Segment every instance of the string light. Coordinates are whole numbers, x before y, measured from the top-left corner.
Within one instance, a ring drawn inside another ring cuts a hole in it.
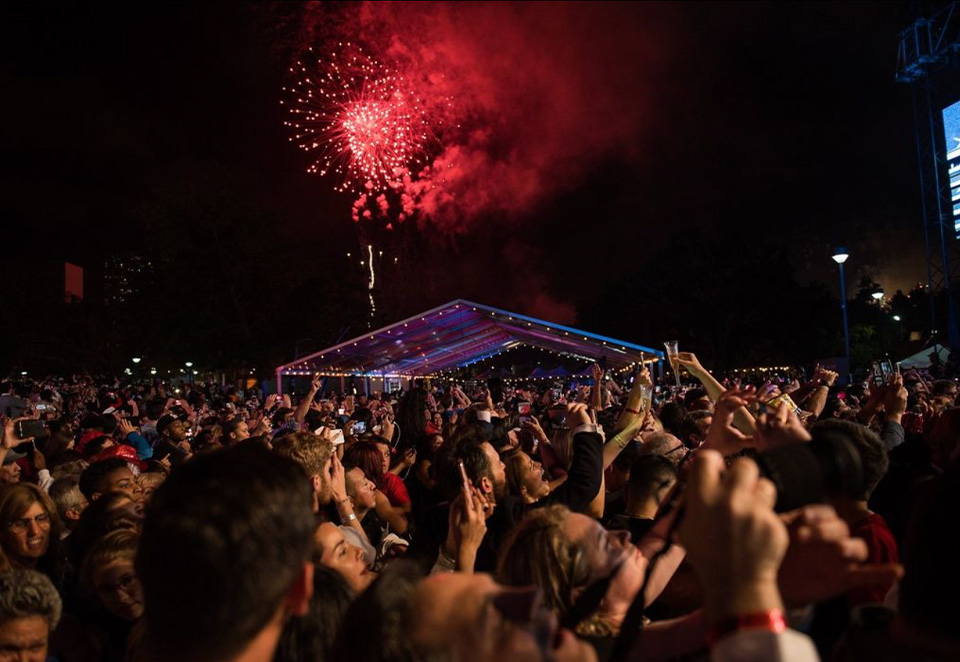
[[[406,364],[413,367],[415,373],[396,372],[398,377],[411,377],[440,378],[463,374],[465,370],[472,368],[476,370],[485,368],[482,362],[489,360],[493,361],[503,353],[521,348],[538,351],[557,358],[582,361],[589,365],[598,361],[598,356],[587,356],[574,351],[557,350],[526,343],[513,339],[494,351],[475,357],[442,371],[416,370],[417,367],[426,368],[431,359],[438,359],[443,363],[450,361],[450,355],[462,357],[470,351],[456,348],[447,348],[446,356],[439,350],[424,350],[424,346],[418,346],[415,351],[422,355],[414,360],[410,357],[386,357],[386,361],[398,366]],[[570,342],[559,337],[571,338],[571,331],[542,321],[479,308],[471,305],[470,310],[485,315],[495,325],[503,324],[505,318],[510,321],[526,324],[527,329],[542,328],[556,334],[556,342],[561,345]],[[453,314],[460,308],[460,304],[452,304],[441,310],[435,310],[428,315],[436,314],[436,318],[432,319],[426,314],[420,317],[421,327],[414,332],[414,336],[438,337],[440,333],[434,329],[443,328],[445,334],[451,330],[440,319],[445,313]],[[596,343],[596,350],[606,355],[607,360],[613,359],[615,363],[630,359],[630,352],[639,351],[600,337],[581,336],[583,341]],[[652,365],[660,360],[660,354],[651,349],[649,353],[639,349],[640,359],[623,364],[621,368],[612,368],[611,371],[619,375],[635,369],[638,364]],[[330,366],[328,375],[333,376],[369,376],[375,373],[366,372],[362,367],[353,371],[342,366]],[[380,334],[393,335],[393,331],[397,330],[394,343],[402,348],[404,344],[398,338],[404,335],[399,322],[391,327],[378,330]],[[383,341],[375,334],[351,343],[353,347],[358,347],[368,340],[375,346],[378,341]],[[550,375],[543,377],[527,377],[532,380],[544,380],[565,377],[579,378],[575,372],[568,375]],[[313,374],[306,361],[299,364],[305,374]],[[402,322],[403,328],[408,330],[409,322]],[[622,356],[611,357],[609,352],[614,352]],[[487,365],[487,370],[496,366],[492,363]],[[341,347],[336,348],[336,354],[341,354]],[[561,364],[552,369],[565,367]],[[318,355],[322,360],[325,355]]]

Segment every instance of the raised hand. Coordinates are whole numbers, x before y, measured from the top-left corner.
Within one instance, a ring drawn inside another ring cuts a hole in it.
[[[489,389],[485,389],[483,392],[484,400],[484,406],[486,410],[493,411],[494,409],[494,405],[491,393]]]
[[[29,416],[14,418],[7,418],[3,426],[3,432],[2,447],[6,449],[10,449],[25,441],[29,441],[33,439],[32,437],[24,439],[19,438],[16,433],[16,424],[21,421],[30,420]]]
[[[789,404],[782,401],[776,411],[772,413],[762,413],[757,417],[756,430],[754,438],[754,445],[758,450],[762,451],[790,443],[802,443],[811,441],[811,437]]]
[[[571,430],[575,429],[582,425],[592,424],[587,405],[580,403],[571,403],[566,405],[566,427]]]
[[[701,581],[707,620],[713,623],[743,614],[763,612],[783,608],[776,583],[779,568],[789,542],[787,528],[773,510],[777,490],[771,481],[760,477],[757,465],[751,460],[743,458],[735,461],[727,471],[723,458],[719,453],[701,450],[694,455],[684,496],[685,515],[679,530],[680,540],[687,550],[687,557]]]
[[[715,450],[725,456],[732,455],[747,447],[752,446],[752,438],[744,434],[734,426],[734,415],[737,410],[754,402],[757,396],[752,387],[747,387],[743,389],[729,389],[720,395],[716,404],[711,424],[707,432],[706,437],[701,449]]]
[[[835,383],[838,376],[837,372],[823,368],[818,365],[812,380],[815,384],[831,387]]]
[[[118,418],[118,423],[117,428],[121,436],[124,440],[130,433],[136,432],[134,426],[125,418]]]
[[[469,574],[473,572],[477,551],[487,531],[485,501],[475,487],[463,485],[460,493],[450,506],[447,538],[444,547],[446,553],[456,560],[458,570]]]
[[[765,403],[777,397],[781,394],[779,388],[773,382],[768,380],[757,390],[757,401],[761,403]]]
[[[594,383],[598,388],[603,380],[604,373],[603,369],[596,363],[594,363],[591,370]]]
[[[883,407],[887,415],[888,420],[892,418],[899,418],[905,412],[907,407],[908,393],[903,384],[903,377],[899,374],[894,374],[890,382],[886,385],[881,394]]]
[[[841,595],[852,589],[887,585],[902,575],[903,567],[897,564],[862,564],[868,555],[867,542],[850,536],[848,527],[830,505],[815,505],[781,515],[790,535],[790,543],[778,574],[778,584],[784,601],[788,606],[799,607]]]
[[[337,453],[333,453],[331,457],[331,463],[329,476],[331,497],[336,505],[348,498],[345,485],[345,471]]]
[[[529,420],[521,425],[521,428],[530,429],[537,439],[543,441],[547,439],[546,435],[538,419],[534,416],[530,414]]]
[[[646,365],[642,365],[641,368],[637,374],[636,378],[641,384],[653,386],[653,383],[651,375],[649,368]]]
[[[690,373],[696,377],[706,371],[699,361],[695,354],[691,352],[679,352],[676,356],[676,361],[682,366],[686,368]]]
[[[381,422],[381,436],[389,441],[392,441],[395,431],[396,426],[393,420],[393,415],[385,415]]]
[[[251,431],[252,436],[268,435],[272,429],[269,417],[264,412],[259,419],[255,427]]]

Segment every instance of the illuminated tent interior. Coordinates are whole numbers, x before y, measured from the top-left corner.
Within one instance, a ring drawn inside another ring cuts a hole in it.
[[[523,379],[539,379],[589,374],[589,364],[604,359],[607,370],[629,370],[640,362],[653,363],[663,358],[663,352],[651,348],[488,306],[459,299],[280,366],[276,370],[278,390],[282,390],[284,378],[308,378],[316,373],[327,378],[339,378],[342,393],[348,383],[367,392],[407,386],[411,379],[448,376],[460,369],[515,349],[532,348],[558,356],[585,362],[573,374],[558,369],[535,371]]]

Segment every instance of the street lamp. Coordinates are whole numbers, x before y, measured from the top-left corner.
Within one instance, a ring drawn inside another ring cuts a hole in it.
[[[901,317],[898,315],[893,315],[892,319],[895,321],[899,322],[901,321]]]
[[[186,367],[188,368],[192,368],[193,364],[192,362],[188,361],[185,364]]]
[[[849,371],[850,353],[850,347],[849,332],[847,312],[847,305],[845,285],[844,266],[843,266],[849,255],[845,247],[837,247],[832,255],[832,259],[838,264],[841,289],[841,305],[844,330],[845,352]]]
[[[139,364],[141,360],[141,358],[139,357],[134,357],[133,356],[132,361],[135,364]]]
[[[878,290],[878,291],[872,293],[872,297],[877,303],[879,305],[884,296],[884,292],[882,290]]]

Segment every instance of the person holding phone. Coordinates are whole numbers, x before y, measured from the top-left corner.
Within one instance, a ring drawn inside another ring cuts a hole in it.
[[[2,428],[2,439],[0,439],[0,461],[2,465],[0,472],[0,482],[13,485],[19,482],[22,469],[17,461],[26,457],[25,453],[16,451],[13,449],[26,441],[30,441],[33,439],[23,439],[18,433],[18,428],[23,422],[30,421],[30,417],[19,417],[17,418],[7,418],[4,422]]]

